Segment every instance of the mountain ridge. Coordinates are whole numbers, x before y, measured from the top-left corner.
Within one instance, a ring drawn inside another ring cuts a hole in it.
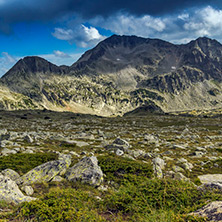
[[[31,99],[40,107],[51,109],[68,110],[81,112],[81,108],[86,112],[102,115],[120,115],[138,108],[153,104],[165,111],[174,111],[190,109],[203,108],[209,109],[222,106],[222,46],[218,41],[205,37],[201,37],[186,44],[173,44],[163,40],[146,38],[134,36],[122,36],[114,35],[101,42],[92,49],[85,52],[80,59],[70,66],[57,66],[39,57],[26,57],[20,60],[2,77],[0,82],[12,92],[21,94]],[[191,95],[195,91],[197,95],[193,96]],[[213,91],[218,93],[215,94],[209,93]]]

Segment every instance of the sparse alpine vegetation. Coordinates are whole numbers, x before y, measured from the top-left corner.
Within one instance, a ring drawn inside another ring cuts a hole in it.
[[[2,221],[100,221],[144,221],[157,222],[220,221],[221,216],[222,190],[221,129],[221,116],[204,118],[197,116],[166,115],[153,113],[144,116],[128,115],[121,117],[109,118],[65,112],[54,112],[46,110],[31,110],[27,111],[0,111],[0,201],[1,212],[0,217]]]

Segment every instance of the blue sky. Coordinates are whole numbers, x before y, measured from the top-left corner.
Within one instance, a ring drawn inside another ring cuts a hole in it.
[[[173,0],[124,0],[120,1],[114,0],[40,0],[0,0],[0,76],[7,72],[19,59],[26,56],[35,55],[40,56],[58,65],[70,65],[76,61],[85,51],[93,47],[99,42],[113,34],[126,35],[136,35],[148,38],[160,38],[177,44],[186,43],[201,36],[205,36],[216,39],[222,43],[222,3],[217,0],[198,0],[194,1],[188,0],[177,1]]]

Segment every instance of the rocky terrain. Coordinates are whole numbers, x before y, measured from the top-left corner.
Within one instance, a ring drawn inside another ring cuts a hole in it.
[[[222,190],[222,161],[221,157],[222,147],[222,122],[221,116],[203,118],[198,116],[167,115],[153,113],[146,115],[142,112],[130,113],[122,117],[109,118],[68,112],[54,112],[46,110],[25,110],[23,111],[0,111],[0,211],[0,218],[4,221],[158,221],[221,221]]]
[[[67,66],[57,66],[39,57],[26,57],[22,59],[3,76],[0,81],[0,108],[7,110],[30,109],[47,109],[57,111],[68,111],[79,113],[96,114],[102,116],[113,116],[122,115],[144,106],[150,107],[155,107],[163,112],[189,112],[192,110],[219,110],[221,114],[222,102],[222,92],[221,88],[222,84],[222,46],[219,42],[205,37],[196,39],[187,44],[181,45],[176,45],[157,39],[147,39],[134,36],[120,36],[114,35],[101,42],[94,48],[86,52],[79,60],[69,67]]]

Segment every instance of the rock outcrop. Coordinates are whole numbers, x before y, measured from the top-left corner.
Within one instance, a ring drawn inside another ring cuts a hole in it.
[[[60,174],[64,174],[71,163],[71,156],[69,155],[64,156],[59,160],[51,161],[38,166],[27,173],[17,180],[16,179],[17,184],[27,185],[32,184],[38,182],[47,182],[51,181],[54,177]]]
[[[10,203],[18,204],[22,202],[31,201],[36,199],[28,196],[25,196],[21,191],[15,181],[14,181],[9,178],[2,175],[0,175],[0,200],[3,200]]]
[[[90,157],[86,157],[72,167],[68,169],[65,175],[66,179],[70,181],[80,181],[83,183],[98,187],[103,181],[103,173],[101,169],[98,165],[98,161],[96,157],[94,156]]]
[[[217,222],[218,221],[222,221],[222,201],[215,201],[205,206],[191,214],[192,215],[203,217],[207,218],[207,221]]]

